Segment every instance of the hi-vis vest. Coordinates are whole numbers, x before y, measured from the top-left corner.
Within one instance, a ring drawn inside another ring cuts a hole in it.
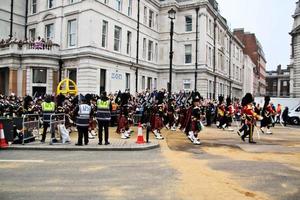
[[[83,126],[85,127],[89,126],[89,122],[91,110],[91,106],[87,104],[81,104],[80,103],[79,108],[76,124],[78,126]]]
[[[97,114],[96,116],[98,120],[103,121],[110,121],[111,119],[110,106],[110,102],[109,100],[105,101],[104,101],[100,99],[97,102]]]
[[[42,105],[43,117],[43,121],[46,122],[50,122],[50,117],[53,113],[54,115],[55,109],[55,104],[54,102],[46,103],[48,102],[43,102]]]

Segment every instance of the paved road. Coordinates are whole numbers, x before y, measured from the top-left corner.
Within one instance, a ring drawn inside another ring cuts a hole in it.
[[[168,167],[165,160],[160,154],[159,149],[145,152],[48,152],[42,151],[38,152],[28,151],[4,151],[0,152],[0,200],[7,200],[27,199],[38,200],[54,199],[58,200],[109,199],[176,199],[172,190],[173,185],[176,181],[177,174],[175,170]],[[16,160],[11,162],[7,160]]]
[[[206,143],[201,146],[193,146],[181,132],[164,132],[167,139],[161,142],[161,149],[138,152],[63,152],[41,151],[0,151],[0,200],[11,199],[15,200],[24,199],[42,200],[47,199],[70,199],[74,200],[89,199],[179,199],[255,199],[300,200],[300,154],[299,150],[300,138],[297,129],[284,129],[279,127],[274,130],[274,135],[263,135],[258,145],[249,146],[242,144],[239,138],[234,134],[211,128],[207,128],[201,136]],[[218,144],[218,141],[232,143],[240,143],[244,148],[234,148]],[[269,146],[269,152],[264,152],[263,146]],[[214,140],[217,145],[213,145]]]

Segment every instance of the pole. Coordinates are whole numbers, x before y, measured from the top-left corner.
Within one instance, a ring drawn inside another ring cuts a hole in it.
[[[13,12],[14,4],[14,0],[11,0],[11,11],[10,15],[11,13],[10,22],[10,35],[9,36],[11,40],[13,36]]]
[[[138,5],[137,20],[137,38],[136,45],[137,43],[136,54],[136,69],[135,74],[136,78],[135,83],[136,88],[136,92],[138,92],[138,72],[139,56],[139,41],[140,25],[140,0],[138,0]]]
[[[28,0],[26,0],[25,16],[25,36],[24,37],[26,41],[28,39],[27,36],[28,20]]]
[[[216,78],[217,80],[216,73],[216,49],[217,51],[216,44],[216,30],[217,26],[216,21],[217,20],[215,17],[214,22],[214,44],[213,59],[213,65],[214,81],[213,98],[216,99]]]
[[[169,82],[168,89],[169,95],[168,95],[170,99],[172,92],[172,70],[173,54],[173,38],[174,28],[174,24],[173,19],[171,19],[171,23],[170,36],[170,53],[169,57],[170,61],[169,72]]]
[[[195,84],[194,89],[195,93],[197,90],[197,86],[198,72],[198,40],[199,26],[198,21],[199,21],[198,17],[199,13],[199,7],[197,7],[196,10],[196,46],[195,61]]]

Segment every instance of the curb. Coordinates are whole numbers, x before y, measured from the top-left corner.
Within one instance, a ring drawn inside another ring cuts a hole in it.
[[[51,146],[44,146],[40,147],[34,146],[25,146],[27,145],[21,146],[10,146],[7,148],[2,150],[30,150],[49,151],[144,151],[158,148],[160,147],[159,143],[155,143],[157,144],[151,144],[146,146],[142,146],[138,147],[139,146],[133,147],[129,147],[131,146],[125,147],[114,147],[110,146],[104,147],[92,147],[94,146],[88,147],[85,146],[81,147],[76,146],[72,147],[56,146],[55,145]]]

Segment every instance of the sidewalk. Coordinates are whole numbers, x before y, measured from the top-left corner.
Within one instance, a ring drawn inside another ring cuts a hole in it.
[[[136,142],[137,134],[137,128],[135,127],[133,128],[134,132],[130,139],[120,139],[120,135],[115,132],[116,128],[110,128],[110,136],[109,140],[110,144],[108,145],[98,145],[98,135],[93,139],[89,139],[89,144],[81,146],[75,146],[75,143],[77,143],[77,132],[72,132],[70,135],[71,139],[71,143],[61,144],[63,143],[55,143],[51,145],[49,143],[49,139],[50,133],[47,134],[47,138],[45,143],[41,143],[38,138],[35,142],[27,143],[23,144],[25,145],[17,144],[12,144],[6,149],[11,150],[38,150],[61,151],[59,150],[68,151],[139,151],[152,149],[159,148],[159,141],[153,138],[152,133],[150,136],[150,143],[138,144]],[[145,136],[146,134],[144,129],[143,131],[144,135],[144,139],[146,139]]]

